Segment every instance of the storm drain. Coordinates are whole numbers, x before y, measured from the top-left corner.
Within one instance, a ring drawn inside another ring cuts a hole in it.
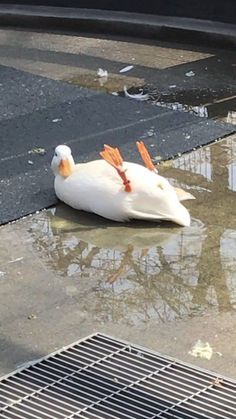
[[[174,418],[183,419],[216,419],[236,419],[236,381],[216,375],[209,371],[197,368],[134,345],[100,334],[96,334],[87,338],[42,359],[29,366],[4,377],[0,381],[0,418],[15,419],[19,418],[26,419],[36,418],[45,419],[63,418],[134,419]]]

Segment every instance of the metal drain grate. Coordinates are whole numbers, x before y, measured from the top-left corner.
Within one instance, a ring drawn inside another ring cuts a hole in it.
[[[36,362],[28,367],[17,371],[4,377],[0,381],[0,418],[13,419],[30,419],[34,418],[45,419],[70,419],[74,418],[99,419],[152,419],[156,418],[201,419],[236,419],[236,381],[209,372],[144,349],[140,347],[99,334],[95,334]]]

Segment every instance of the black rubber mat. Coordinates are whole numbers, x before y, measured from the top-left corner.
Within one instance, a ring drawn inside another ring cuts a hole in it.
[[[143,139],[151,148],[153,157],[158,155],[167,158],[189,151],[195,147],[209,143],[234,131],[233,126],[198,117],[185,113],[162,108],[154,105],[105,94],[99,93],[67,84],[36,76],[6,67],[0,67],[1,82],[0,87],[1,98],[0,109],[0,136],[1,140],[0,173],[1,184],[0,197],[0,224],[5,223],[57,203],[53,190],[53,176],[51,172],[50,165],[54,147],[59,144],[67,144],[71,146],[76,161],[81,162],[99,157],[99,152],[102,148],[104,143],[119,146],[125,158],[134,161],[138,160],[135,143],[139,139]],[[45,154],[38,153],[40,148],[45,149]]]

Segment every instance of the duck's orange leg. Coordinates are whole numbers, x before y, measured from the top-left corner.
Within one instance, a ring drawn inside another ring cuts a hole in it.
[[[126,175],[126,171],[123,167],[123,160],[118,148],[113,148],[107,145],[104,145],[104,150],[100,153],[101,157],[114,167],[116,169],[118,174],[121,178],[125,187],[125,191],[127,192],[131,192],[132,190],[130,183],[130,181],[127,177]]]
[[[136,144],[139,152],[143,161],[144,161],[145,165],[150,171],[154,171],[157,172],[157,170],[154,165],[152,161],[149,153],[145,145],[142,141],[137,141]]]

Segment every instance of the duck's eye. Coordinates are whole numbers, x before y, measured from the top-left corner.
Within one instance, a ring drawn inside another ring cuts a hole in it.
[[[56,151],[54,154],[57,158],[58,156],[57,152]]]

